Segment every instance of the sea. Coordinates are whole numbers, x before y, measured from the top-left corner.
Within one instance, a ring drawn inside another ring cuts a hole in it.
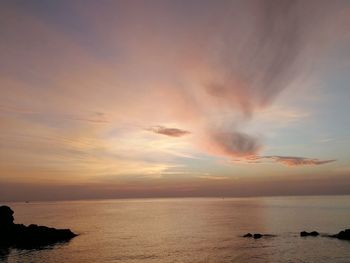
[[[77,262],[81,263],[102,262],[144,263],[148,262],[171,263],[221,263],[225,262],[250,263],[350,263],[350,242],[327,237],[299,237],[300,231],[317,231],[323,234],[333,234],[350,227],[350,196],[300,196],[294,197],[215,198],[182,198],[105,200],[11,203],[2,203],[10,206],[15,212],[15,222],[23,224],[37,224],[60,228],[68,228],[80,235],[67,242],[32,250],[0,249],[0,262],[29,262],[48,263]],[[241,236],[249,232],[276,235],[259,239],[245,238]]]

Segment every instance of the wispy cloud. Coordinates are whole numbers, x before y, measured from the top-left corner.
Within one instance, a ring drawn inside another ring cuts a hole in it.
[[[296,157],[288,156],[261,156],[263,157],[259,157],[259,159],[271,159],[275,161],[283,164],[289,166],[296,166],[315,165],[320,165],[329,163],[337,161],[335,160],[337,159],[326,160],[322,160],[315,158]]]
[[[272,105],[273,101],[284,89],[288,88],[299,75],[299,67],[303,62],[304,43],[308,37],[306,30],[298,24],[307,17],[300,17],[298,2],[284,1],[273,2],[269,1],[253,1],[253,5],[242,2],[238,4],[239,8],[228,8],[227,19],[219,21],[216,31],[208,45],[200,46],[196,51],[206,58],[200,67],[204,68],[205,76],[199,72],[192,72],[191,77],[195,83],[199,84],[197,89],[191,92],[184,91],[184,96],[195,96],[189,110],[199,115],[198,119],[204,124],[201,132],[205,134],[202,144],[214,154],[226,155],[230,158],[255,155],[262,149],[261,139],[244,130],[245,124],[252,120],[257,111],[267,108]],[[238,24],[245,25],[240,27],[235,26]],[[200,66],[193,65],[194,69]],[[297,118],[292,115],[288,118]]]
[[[213,81],[207,85],[207,91],[213,96],[222,100],[230,105],[238,105],[245,114],[250,115],[258,108],[262,106],[268,106],[277,95],[291,83],[296,73],[296,64],[303,47],[302,42],[306,36],[299,24],[298,2],[294,1],[279,1],[276,3],[272,1],[257,1],[255,4],[256,10],[249,5],[241,4],[242,10],[253,15],[254,19],[243,17],[237,13],[238,19],[247,20],[247,26],[237,29],[239,33],[244,34],[245,38],[240,38],[238,42],[235,34],[232,37],[232,30],[233,20],[227,20],[221,27],[222,31],[219,37],[224,43],[220,50],[217,58],[220,62],[219,74],[220,78],[211,80]]]
[[[232,157],[247,157],[256,155],[260,149],[261,145],[258,138],[241,132],[235,131],[229,132],[219,131],[215,131],[210,134],[208,145],[208,149],[215,152]]]
[[[230,178],[223,176],[219,176],[205,175],[201,175],[199,176],[195,176],[198,178],[210,180],[226,180]]]
[[[49,116],[53,118],[54,119],[63,119],[80,121],[94,123],[108,123],[109,121],[105,118],[105,114],[101,112],[95,112],[82,115],[83,114],[71,114],[55,112],[45,112],[35,111],[28,109],[10,106],[8,106],[0,105],[0,112],[15,114],[22,115],[30,115],[42,117],[45,116]]]
[[[105,119],[101,118],[91,118],[75,117],[71,117],[67,116],[67,118],[73,120],[86,122],[93,123],[109,123],[109,121]]]
[[[160,134],[172,137],[181,137],[189,134],[192,132],[189,132],[189,131],[176,128],[170,128],[162,126],[153,126],[145,130],[148,130],[158,134]]]
[[[266,163],[267,160],[273,161],[285,165],[293,167],[300,166],[310,166],[321,165],[334,162],[338,160],[335,159],[321,160],[322,159],[314,158],[299,157],[293,156],[280,156],[276,155],[270,156],[265,156],[252,155],[248,156],[244,156],[241,158],[235,158],[230,161],[233,163],[245,163],[249,164]]]

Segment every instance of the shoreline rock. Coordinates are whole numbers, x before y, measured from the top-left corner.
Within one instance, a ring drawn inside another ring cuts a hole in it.
[[[264,234],[256,233],[254,234],[248,233],[242,236],[245,238],[250,238],[259,239],[263,237],[274,237],[275,235],[268,234]]]
[[[321,235],[316,231],[309,232],[305,231],[301,231],[303,232],[300,232],[300,236],[303,237],[311,236],[314,237]]]
[[[335,238],[342,240],[350,240],[350,229],[346,229],[342,231],[341,230],[338,234],[332,235],[328,236],[330,237]]]
[[[22,224],[15,224],[13,215],[14,213],[10,207],[6,206],[0,206],[0,248],[8,247],[27,248],[36,248],[42,246],[51,245],[55,243],[68,241],[78,235],[74,233],[69,229],[57,229],[49,227],[44,226],[40,226],[33,224],[26,226]]]

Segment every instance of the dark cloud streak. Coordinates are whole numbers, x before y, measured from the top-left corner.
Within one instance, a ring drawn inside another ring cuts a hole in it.
[[[264,159],[271,159],[275,161],[283,164],[289,166],[296,166],[315,165],[320,165],[329,163],[337,161],[335,159],[327,160],[320,160],[316,158],[295,157],[287,156],[262,156],[264,157],[259,157],[257,158]]]
[[[154,126],[147,129],[149,131],[151,131],[155,133],[164,135],[172,137],[181,137],[190,134],[190,132],[188,131],[176,128],[169,128],[162,126]]]
[[[224,154],[235,156],[249,156],[256,155],[259,150],[261,146],[258,138],[252,136],[241,132],[234,131],[232,132],[215,132],[211,135],[214,140],[215,144],[222,150]]]

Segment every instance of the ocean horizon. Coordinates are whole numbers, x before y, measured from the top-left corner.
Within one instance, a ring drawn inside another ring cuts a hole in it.
[[[220,196],[222,195],[199,196],[195,195],[183,196],[154,196],[120,197],[108,197],[86,198],[78,198],[56,199],[38,199],[4,200],[0,201],[1,205],[2,204],[10,205],[18,203],[38,203],[61,202],[77,202],[110,201],[119,201],[145,200],[182,199],[245,199],[268,198],[304,198],[333,197],[345,197],[350,196],[350,194],[345,193],[343,194],[335,194],[331,193],[329,194],[318,193],[314,194],[289,194],[283,195],[279,194],[265,195],[264,194],[260,195],[234,195],[230,196],[226,195]]]
[[[349,227],[350,217],[350,195],[340,196],[306,196],[215,198],[149,198],[65,201],[26,202],[6,202],[1,204],[10,206],[14,211],[15,223],[28,225],[32,223],[60,228],[69,228],[79,235],[70,241],[36,249],[2,249],[0,255],[0,261],[5,262],[125,262],[131,263],[146,262],[236,262],[240,263],[287,262],[323,262],[348,263],[350,258],[350,242],[322,236],[329,234],[334,234]],[[242,237],[248,232],[270,235],[257,240]],[[317,237],[300,237],[300,231],[317,231],[322,235]]]

